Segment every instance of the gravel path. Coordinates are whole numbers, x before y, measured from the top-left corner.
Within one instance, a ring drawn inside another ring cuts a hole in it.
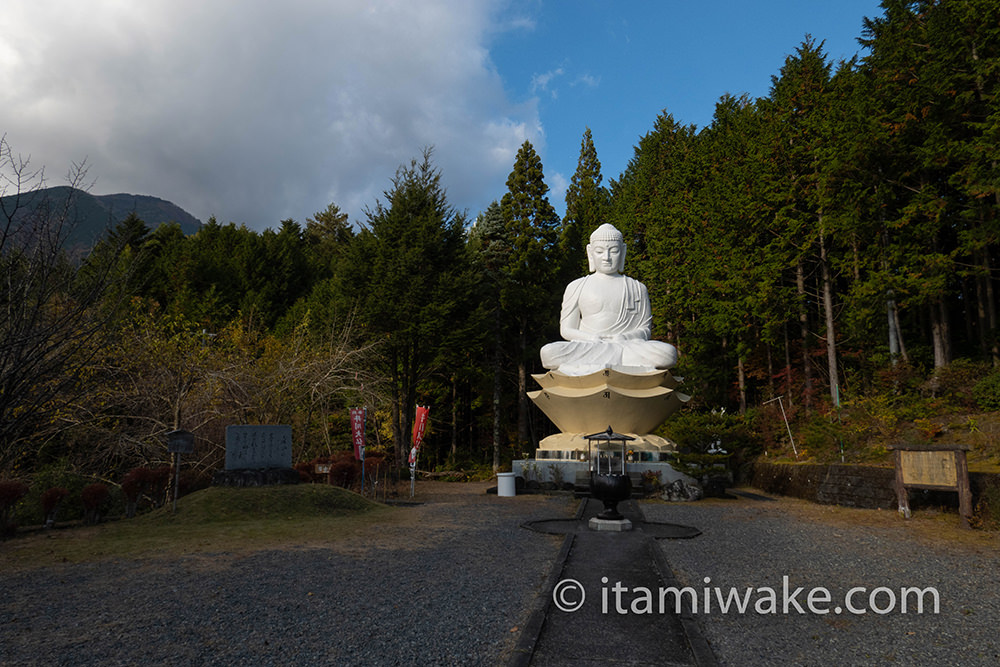
[[[776,502],[745,497],[735,500],[710,500],[688,504],[644,503],[646,519],[697,526],[704,534],[691,540],[660,540],[659,545],[680,583],[698,590],[698,621],[721,663],[727,665],[1000,665],[1000,554],[996,535],[956,530],[957,517],[949,515],[905,522],[894,512],[824,507],[784,498]],[[754,589],[746,613],[720,613],[714,589],[711,612],[704,613],[704,588],[721,587],[724,597],[733,586],[743,595],[748,587]],[[924,614],[915,613],[916,595],[911,596],[907,613],[901,613],[901,587],[937,588],[941,613],[932,613],[932,599],[926,596]],[[830,602],[823,602],[823,592],[816,594],[813,607],[827,614],[812,613],[808,606],[809,590],[820,587],[830,590]],[[853,587],[865,587],[849,600],[855,609],[869,608],[865,615],[848,612],[845,597]],[[770,613],[769,593],[756,591],[764,586],[775,590],[775,613]],[[790,601],[787,615],[783,606],[799,586],[803,589],[794,599],[804,614]],[[890,589],[877,592],[870,603],[869,594],[880,586]],[[789,594],[783,591],[787,575]],[[888,613],[873,613],[872,607]]]
[[[576,504],[566,496],[503,498],[484,495],[486,485],[451,485],[462,492],[427,498],[425,504],[398,510],[412,514],[412,519],[381,529],[367,541],[335,542],[329,546],[258,552],[107,561],[0,574],[0,665],[203,665],[355,665],[503,665],[533,607],[562,541],[518,527],[530,518],[571,516]],[[431,488],[431,484],[418,486],[418,501]]]
[[[427,485],[420,506],[401,508],[408,520],[380,526],[362,538],[277,550],[107,561],[0,573],[0,665],[233,665],[454,665],[505,664],[550,572],[563,539],[519,528],[527,519],[572,517],[576,504],[566,496],[520,496],[514,499],[484,495],[485,485]],[[904,523],[895,513],[822,507],[790,499],[759,500],[743,497],[735,501],[708,500],[690,504],[642,503],[647,520],[698,526],[704,534],[689,540],[662,540],[657,543],[681,585],[693,587],[699,594],[698,621],[722,665],[828,664],[989,665],[1000,663],[1000,553],[997,536],[953,530],[954,515]],[[712,589],[712,610],[702,609],[705,586],[754,590],[746,613],[721,613]],[[925,613],[899,613],[901,587],[937,588],[941,613],[932,613],[933,600],[925,597]],[[865,587],[850,600],[856,608],[869,606],[869,593],[879,587],[873,605],[885,611],[894,595],[896,606],[886,614],[834,612],[852,587]],[[809,590],[820,587],[830,590],[831,601],[814,600],[822,615],[808,611]],[[770,613],[765,588],[775,589],[774,612]]]

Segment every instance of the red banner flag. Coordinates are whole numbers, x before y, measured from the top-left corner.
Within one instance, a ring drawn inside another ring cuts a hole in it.
[[[416,417],[414,423],[412,437],[412,445],[414,449],[419,449],[422,440],[424,436],[429,411],[428,407],[417,406],[416,411]]]
[[[352,434],[352,439],[354,450],[355,458],[364,461],[365,432],[366,422],[366,408],[355,408],[350,410],[350,414]]]

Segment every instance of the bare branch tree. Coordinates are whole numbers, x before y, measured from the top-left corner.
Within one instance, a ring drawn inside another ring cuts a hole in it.
[[[355,345],[349,323],[310,337],[305,325],[283,339],[252,330],[237,322],[211,336],[182,318],[148,310],[140,300],[118,324],[116,337],[94,360],[88,380],[91,388],[65,416],[67,441],[91,443],[85,449],[77,448],[76,460],[88,469],[122,471],[138,465],[153,465],[166,463],[166,433],[182,428],[196,434],[194,469],[210,471],[221,467],[225,452],[221,436],[225,425],[247,423],[292,424],[296,435],[296,455],[307,460],[320,453],[332,454],[339,434],[345,446],[349,441],[349,433],[331,433],[331,423],[340,421],[334,415],[342,415],[345,426],[349,400],[377,408],[382,379],[369,371],[372,345]]]
[[[321,444],[328,455],[337,449],[330,426],[330,415],[337,411],[344,413],[345,402],[352,399],[373,407],[387,402],[384,378],[371,370],[376,343],[357,345],[353,338],[352,319],[333,330],[322,332],[318,341],[307,336],[308,320],[284,341],[269,337],[266,344],[257,349],[251,344],[229,359],[229,364],[218,372],[217,378],[227,397],[223,402],[242,423],[294,423],[302,438],[300,452]],[[348,443],[346,431],[344,443]]]
[[[0,322],[0,470],[6,470],[32,454],[31,441],[40,441],[40,435],[54,428],[58,416],[82,387],[80,380],[106,332],[106,324],[114,315],[114,305],[102,302],[116,276],[117,254],[109,253],[99,264],[74,261],[65,246],[75,223],[75,194],[85,187],[86,163],[74,164],[68,175],[69,196],[55,200],[46,197],[44,171],[31,166],[30,159],[14,154],[4,135],[0,140]]]

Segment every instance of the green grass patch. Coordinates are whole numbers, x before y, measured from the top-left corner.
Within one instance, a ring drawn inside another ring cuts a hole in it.
[[[395,521],[400,512],[338,487],[316,484],[246,488],[211,487],[179,499],[176,514],[170,505],[133,519],[113,521],[93,527],[79,526],[21,534],[0,544],[0,570],[30,568],[111,558],[171,557],[200,553],[235,553],[295,546],[318,546],[359,535],[373,526]]]
[[[322,484],[298,484],[247,488],[211,487],[191,494],[180,499],[174,514],[171,504],[138,518],[140,522],[180,525],[205,525],[231,522],[313,518],[319,516],[342,516],[354,513],[371,511],[383,506],[357,494],[339,487]]]

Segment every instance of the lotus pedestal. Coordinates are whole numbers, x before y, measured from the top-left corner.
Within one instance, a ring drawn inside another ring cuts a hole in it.
[[[562,432],[541,440],[539,450],[562,451],[564,459],[578,456],[587,450],[586,434],[602,430],[611,423],[617,431],[635,438],[628,445],[634,451],[657,452],[673,452],[676,448],[670,441],[650,433],[691,398],[676,390],[680,381],[667,370],[627,373],[609,368],[584,376],[571,376],[555,371],[532,376],[542,389],[527,394],[531,399]]]

